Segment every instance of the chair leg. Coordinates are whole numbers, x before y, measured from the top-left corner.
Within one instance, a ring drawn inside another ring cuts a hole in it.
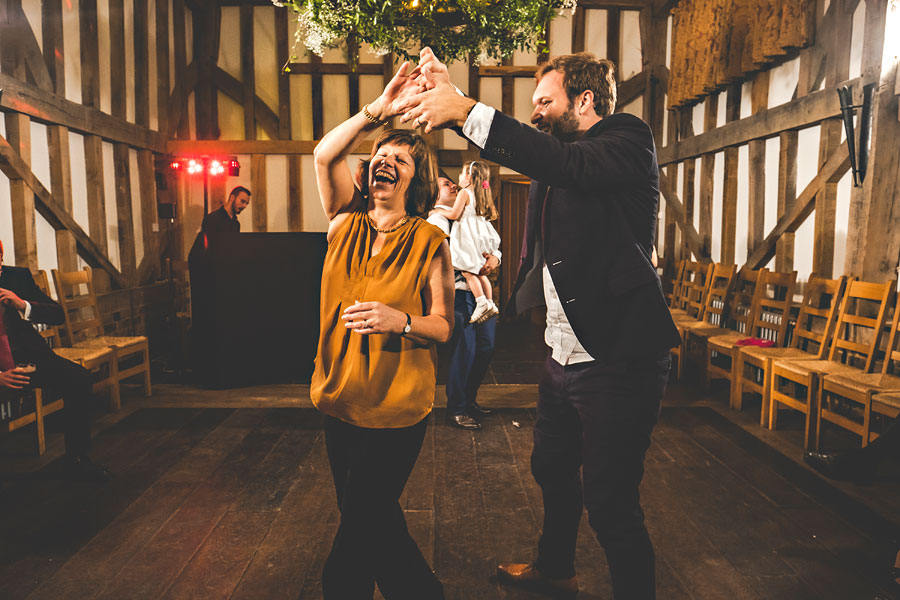
[[[711,379],[710,375],[712,351],[707,344],[704,349],[705,357],[704,382],[704,389],[707,394],[710,392],[711,384]]]
[[[769,414],[771,410],[772,392],[771,388],[772,370],[772,359],[765,359],[763,369],[763,379],[760,421],[760,426],[765,427],[769,420]]]
[[[144,360],[143,364],[144,368],[144,397],[151,397],[151,376],[150,371],[149,350],[148,346],[144,351]]]
[[[814,441],[814,449],[818,452],[820,448],[820,442],[822,427],[822,422],[823,400],[819,377],[816,373],[811,373],[809,378],[808,385],[810,404],[810,410],[815,409],[816,418],[815,419],[815,429],[813,437]]]
[[[115,411],[119,411],[121,407],[120,386],[118,371],[118,354],[117,349],[114,349],[113,356],[110,362],[110,408]]]
[[[731,369],[731,381],[730,402],[731,408],[739,412],[742,410],[743,388],[743,372],[745,368],[743,353],[739,347],[732,348]]]
[[[778,378],[774,373],[771,376],[770,402],[769,411],[768,426],[769,430],[775,430],[777,427],[777,423],[779,403],[775,396],[775,392],[777,388]]]
[[[870,441],[871,425],[871,415],[872,397],[874,393],[873,390],[868,390],[866,396],[866,404],[864,407],[863,432],[862,447],[866,447]]]
[[[45,438],[44,419],[42,399],[42,393],[40,389],[34,389],[35,407],[36,442],[36,450],[39,457],[45,452]]]

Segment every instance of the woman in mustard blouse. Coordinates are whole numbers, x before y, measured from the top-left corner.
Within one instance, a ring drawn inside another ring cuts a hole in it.
[[[342,519],[323,573],[323,596],[330,600],[371,600],[376,582],[386,600],[405,598],[423,600],[444,598],[443,588],[409,534],[399,499],[422,446],[435,392],[435,344],[448,341],[453,327],[453,277],[446,235],[420,217],[432,207],[438,188],[435,156],[419,134],[410,130],[387,130],[376,139],[369,160],[363,161],[353,176],[346,159],[371,132],[397,113],[403,96],[418,90],[405,63],[378,98],[325,136],[315,149],[315,164],[320,198],[329,221],[328,248],[322,277],[320,338],[311,389],[312,401],[325,416],[325,439]]]

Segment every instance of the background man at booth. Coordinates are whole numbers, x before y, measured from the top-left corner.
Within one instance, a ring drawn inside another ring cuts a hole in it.
[[[248,189],[242,186],[237,186],[230,191],[228,197],[220,208],[204,216],[201,227],[201,232],[240,232],[240,224],[238,220],[238,215],[249,205],[251,193]]]
[[[538,590],[575,595],[578,590],[574,564],[577,530],[584,504],[591,525],[606,553],[615,599],[655,599],[655,558],[638,497],[644,459],[659,412],[670,366],[669,349],[680,342],[651,259],[657,221],[659,192],[656,151],[650,127],[638,118],[624,113],[614,114],[616,91],[613,64],[587,53],[562,56],[538,68],[531,127],[458,93],[443,65],[427,47],[421,51],[419,68],[428,90],[409,99],[404,119],[426,130],[453,126],[482,150],[481,156],[531,177],[522,258],[515,290],[506,310],[519,311],[544,304],[548,310],[545,337],[549,350],[539,394],[531,470],[543,493],[544,521],[535,563],[507,563],[497,567],[500,579]]]

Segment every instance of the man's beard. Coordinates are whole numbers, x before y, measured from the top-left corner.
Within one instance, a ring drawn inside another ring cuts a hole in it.
[[[578,121],[575,116],[574,108],[570,102],[569,107],[566,112],[562,114],[559,118],[550,122],[550,133],[555,137],[562,141],[573,141],[579,137]]]

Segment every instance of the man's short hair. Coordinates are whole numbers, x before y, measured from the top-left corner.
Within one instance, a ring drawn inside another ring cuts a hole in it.
[[[250,197],[252,195],[249,189],[243,186],[236,186],[230,191],[228,198],[236,197],[241,192],[245,193]]]
[[[550,71],[559,71],[563,76],[563,83],[567,96],[571,103],[580,94],[588,89],[594,93],[594,111],[601,117],[609,116],[614,112],[616,104],[617,90],[615,78],[615,66],[613,62],[606,59],[598,59],[594,54],[587,52],[578,53],[559,56],[546,63],[536,71],[535,77],[538,81]]]

